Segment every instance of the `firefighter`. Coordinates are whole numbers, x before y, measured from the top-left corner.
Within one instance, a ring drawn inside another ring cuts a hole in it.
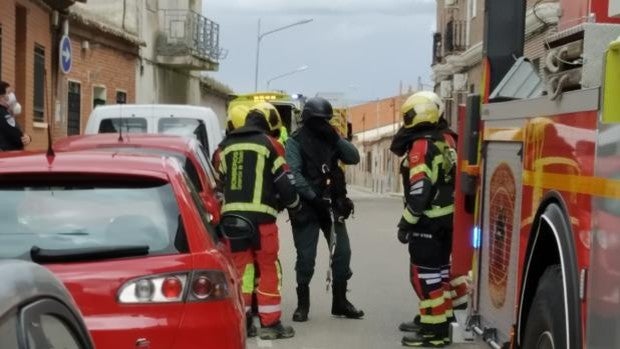
[[[327,100],[320,98],[311,98],[306,102],[301,115],[303,126],[289,138],[286,148],[286,156],[295,177],[295,186],[302,199],[302,209],[297,214],[290,214],[294,241],[297,253],[296,270],[298,304],[293,316],[293,321],[300,322],[308,321],[309,303],[309,285],[314,271],[319,233],[322,229],[329,243],[332,224],[334,224],[336,235],[335,251],[332,259],[333,283],[332,315],[358,319],[364,316],[364,312],[355,308],[346,298],[347,284],[353,273],[350,268],[351,252],[349,239],[344,221],[332,222],[330,198],[333,192],[330,185],[333,170],[336,169],[338,159],[346,164],[358,164],[360,154],[352,144],[341,138],[329,122],[333,115],[333,108]],[[338,185],[343,189],[345,184],[343,179]]]
[[[278,259],[279,242],[276,222],[277,208],[280,204],[295,213],[301,206],[299,197],[291,183],[292,177],[284,157],[284,149],[276,140],[281,122],[279,115],[258,105],[250,109],[245,119],[245,125],[230,132],[221,145],[221,160],[218,168],[222,176],[224,195],[223,215],[222,222],[229,221],[227,217],[243,217],[239,221],[233,222],[232,227],[242,226],[243,220],[248,220],[255,227],[253,235],[237,239],[230,239],[233,260],[242,279],[242,292],[246,306],[246,312],[250,311],[251,298],[255,287],[255,263],[260,270],[261,275],[257,290],[258,309],[261,327],[259,334],[262,339],[290,338],[295,335],[292,327],[283,325],[280,321],[281,313],[281,269]],[[250,320],[248,324],[248,333],[254,330]],[[227,225],[222,223],[223,228],[226,232]]]
[[[450,272],[451,265],[449,264],[442,266],[442,279],[446,286],[446,300],[452,303],[453,309],[467,309],[468,287],[467,283],[468,279],[466,275],[451,275]],[[438,127],[447,132],[451,132],[448,127],[447,121],[444,116],[445,105],[440,97],[435,93],[431,91],[420,91],[414,95],[419,96],[426,97],[436,104],[438,109],[440,118]],[[405,332],[417,332],[420,328],[420,315],[416,315],[413,321],[401,323],[399,329]],[[448,250],[443,253],[451,253],[452,249],[452,241],[444,243],[443,248]],[[448,310],[448,321],[452,323],[455,319],[452,311]],[[456,134],[452,135],[456,138]]]
[[[390,149],[398,156],[404,156],[401,166],[401,172],[405,194],[405,208],[398,226],[398,238],[401,243],[408,244],[410,256],[410,275],[412,285],[420,301],[419,306],[420,323],[418,331],[411,336],[403,336],[402,345],[413,347],[442,347],[449,344],[449,318],[453,317],[451,298],[448,285],[449,277],[446,273],[449,269],[451,247],[452,221],[454,206],[454,182],[456,159],[456,146],[455,137],[440,120],[439,106],[430,99],[415,93],[407,99],[401,109],[404,124],[395,136]]]

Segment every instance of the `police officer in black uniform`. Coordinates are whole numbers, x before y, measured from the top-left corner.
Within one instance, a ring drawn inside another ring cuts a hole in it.
[[[333,221],[331,211],[333,198],[346,193],[343,172],[339,180],[337,175],[338,167],[337,162],[341,161],[345,164],[357,164],[359,160],[359,153],[351,143],[340,137],[336,131],[329,123],[333,115],[332,105],[324,98],[311,98],[306,103],[301,114],[303,126],[290,137],[286,145],[286,155],[287,161],[295,178],[295,186],[303,202],[302,208],[297,214],[291,214],[291,220],[295,245],[297,252],[296,272],[297,284],[298,306],[293,316],[293,321],[302,322],[308,319],[309,305],[309,285],[314,272],[315,262],[320,229],[328,238],[333,224],[336,234],[336,244],[332,262],[333,278],[333,292],[332,315],[358,319],[364,316],[364,312],[355,308],[346,298],[347,283],[352,275],[350,267],[351,251],[349,239],[344,221]]]

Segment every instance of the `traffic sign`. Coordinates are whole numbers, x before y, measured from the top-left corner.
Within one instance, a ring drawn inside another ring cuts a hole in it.
[[[72,56],[71,43],[70,39],[67,35],[63,35],[60,41],[59,50],[59,65],[60,69],[64,74],[68,74],[70,72],[72,65]]]

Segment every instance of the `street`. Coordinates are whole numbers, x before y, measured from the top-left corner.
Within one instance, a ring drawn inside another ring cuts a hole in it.
[[[293,348],[316,349],[345,348],[402,348],[400,342],[403,335],[397,328],[400,322],[413,318],[417,302],[408,279],[408,253],[406,247],[397,241],[395,225],[399,218],[402,210],[402,203],[400,198],[376,195],[355,189],[349,189],[350,195],[356,205],[355,217],[347,222],[353,252],[352,267],[354,274],[349,284],[348,298],[356,306],[364,310],[367,316],[362,320],[348,320],[331,317],[331,291],[326,293],[327,247],[324,238],[320,242],[315,273],[311,286],[311,303],[309,321],[305,323],[292,323],[291,316],[296,306],[295,279],[295,254],[290,225],[285,214],[279,218],[280,238],[280,258],[283,270],[282,304],[283,310],[283,323],[292,325],[297,333],[293,339],[265,341],[255,338],[249,339],[248,348]],[[462,344],[449,346],[451,348],[479,348],[473,345]]]

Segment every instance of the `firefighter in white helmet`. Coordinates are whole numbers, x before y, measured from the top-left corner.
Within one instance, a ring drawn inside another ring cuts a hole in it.
[[[398,226],[398,240],[409,246],[411,283],[420,301],[419,308],[419,326],[413,336],[405,336],[402,340],[402,345],[414,347],[443,347],[449,343],[449,318],[453,316],[449,286],[449,265],[452,235],[452,221],[454,205],[454,180],[456,169],[456,147],[455,136],[440,119],[439,105],[430,98],[415,93],[407,99],[400,109],[404,124],[395,136],[390,150],[403,158],[401,169],[405,191],[405,208]]]

